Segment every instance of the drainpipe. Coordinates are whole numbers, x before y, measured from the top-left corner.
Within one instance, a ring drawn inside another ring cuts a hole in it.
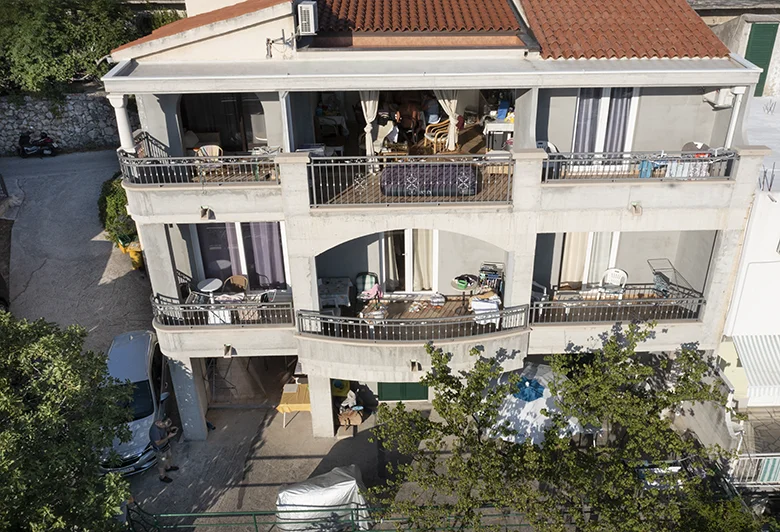
[[[743,97],[746,90],[746,86],[738,86],[731,89],[735,95],[735,99],[725,140],[724,148],[729,149],[731,148],[739,114]]]

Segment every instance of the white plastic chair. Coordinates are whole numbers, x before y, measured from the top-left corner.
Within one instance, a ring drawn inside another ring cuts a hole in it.
[[[617,268],[610,268],[605,271],[602,277],[599,289],[599,294],[618,294],[621,300],[625,290],[625,286],[628,279],[628,274],[624,270]]]
[[[205,145],[196,149],[196,153],[200,158],[196,163],[198,167],[201,177],[203,177],[210,172],[221,169],[222,163],[219,159],[223,154],[223,149],[217,145]]]

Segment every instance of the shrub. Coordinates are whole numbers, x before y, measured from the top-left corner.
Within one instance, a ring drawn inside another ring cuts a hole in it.
[[[137,239],[137,231],[135,223],[126,211],[127,199],[126,193],[121,184],[120,172],[118,172],[103,183],[98,201],[98,213],[100,221],[112,242],[126,244]]]

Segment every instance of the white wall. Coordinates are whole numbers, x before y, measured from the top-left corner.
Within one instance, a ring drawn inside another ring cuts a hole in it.
[[[655,232],[621,232],[618,248],[616,267],[622,269],[628,273],[628,283],[653,283],[652,271],[646,260],[652,258],[666,258],[675,264],[681,232],[677,231],[659,231]]]
[[[777,334],[780,330],[780,262],[780,253],[776,250],[780,244],[780,203],[772,202],[772,196],[777,201],[777,194],[759,192],[756,196],[743,249],[733,297],[730,307],[724,333],[728,336],[759,334]]]
[[[236,4],[245,0],[186,0],[185,4],[188,18],[198,14],[215,10],[224,7]]]
[[[687,231],[681,233],[676,257],[673,263],[678,272],[688,281],[693,289],[703,293],[708,273],[717,231]]]
[[[569,89],[545,89],[539,90],[536,124],[537,140],[547,140],[554,144],[560,151],[565,152],[571,151],[573,139],[573,132],[577,101],[578,89],[573,88]]]
[[[454,295],[461,294],[451,287],[451,281],[454,277],[466,273],[477,274],[482,262],[498,262],[506,264],[507,260],[507,254],[503,249],[478,239],[467,236],[445,231],[439,231],[439,282],[438,291],[446,295]]]
[[[363,272],[373,272],[380,276],[380,258],[381,234],[373,234],[348,241],[323,253],[316,258],[317,272],[317,277],[348,277],[354,281],[357,274]]]

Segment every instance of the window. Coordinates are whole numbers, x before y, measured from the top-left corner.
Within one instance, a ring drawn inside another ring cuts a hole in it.
[[[154,401],[148,380],[132,383],[132,397],[130,405],[133,412],[133,421],[148,417],[154,413]]]
[[[438,231],[426,229],[407,229],[386,232],[383,236],[383,244],[381,248],[383,255],[383,271],[381,277],[388,291],[413,292],[423,292],[436,290],[438,282],[438,252]]]
[[[283,232],[283,226],[278,222],[255,222],[197,224],[193,236],[200,250],[200,270],[201,278],[217,278],[223,281],[233,275],[245,275],[249,280],[249,287],[256,290],[269,289],[283,289],[287,287],[287,278]]]
[[[572,151],[576,153],[617,153],[630,150],[633,143],[633,131],[636,120],[638,89],[630,88],[581,88],[577,102]]]

